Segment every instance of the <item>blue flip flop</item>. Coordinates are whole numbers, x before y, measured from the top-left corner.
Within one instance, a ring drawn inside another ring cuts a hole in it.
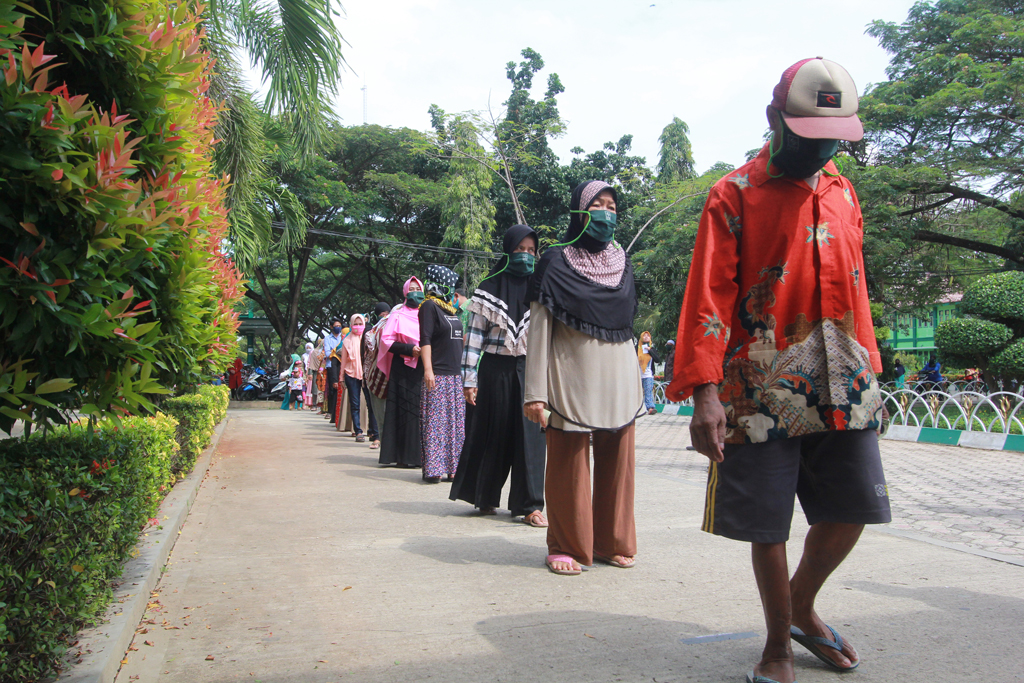
[[[773,679],[758,675],[755,675],[752,670],[746,675],[746,683],[779,683]]]
[[[841,652],[843,644],[843,639],[835,629],[825,624],[834,637],[834,641],[821,637],[809,636],[796,626],[791,626],[791,638],[800,644],[822,661],[838,672],[843,673],[852,671],[859,666],[859,660],[850,667],[841,667],[821,651],[818,647],[827,647]]]

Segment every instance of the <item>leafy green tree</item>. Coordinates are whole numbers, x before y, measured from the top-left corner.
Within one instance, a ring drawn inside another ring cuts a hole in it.
[[[670,183],[690,179],[696,175],[692,153],[692,148],[689,138],[690,130],[688,125],[677,117],[673,117],[673,121],[664,128],[658,140],[661,144],[657,169],[659,183]]]
[[[262,309],[280,337],[282,358],[286,356],[310,335],[322,334],[331,317],[370,310],[377,300],[400,301],[402,284],[411,274],[421,276],[428,262],[455,264],[461,259],[460,251],[443,247],[442,214],[446,200],[448,163],[428,136],[410,129],[391,129],[373,125],[332,128],[320,155],[303,163],[280,154],[272,166],[278,183],[288,186],[309,225],[301,245],[279,244],[252,269],[257,286],[244,293]]]
[[[430,110],[433,125],[442,145],[451,151],[446,194],[442,217],[445,230],[441,245],[463,248],[463,283],[469,292],[473,289],[487,268],[489,261],[481,256],[471,256],[471,251],[488,251],[495,238],[495,208],[489,196],[495,177],[493,169],[480,162],[487,154],[480,144],[478,131],[470,119],[460,115],[447,120],[445,113],[434,105]]]
[[[875,85],[861,101],[861,115],[868,131],[864,142],[848,148],[862,167],[853,173],[871,229],[907,246],[913,241],[960,248],[995,257],[1018,269],[1024,266],[1024,176],[1021,172],[1021,153],[1024,148],[1024,109],[1019,94],[1024,83],[1024,3],[1010,0],[942,0],[914,5],[903,24],[875,21],[868,30],[892,56],[886,82]]]
[[[345,64],[342,51],[343,39],[333,20],[342,12],[339,0],[273,0],[265,3],[246,0],[210,0],[205,15],[206,42],[217,61],[217,69],[211,81],[211,96],[225,104],[226,111],[220,118],[216,134],[221,141],[216,156],[218,171],[229,175],[232,181],[228,196],[234,252],[241,265],[248,270],[258,256],[275,243],[303,244],[305,224],[294,214],[284,213],[286,232],[273,236],[268,205],[286,206],[294,203],[286,188],[275,184],[268,168],[276,147],[294,147],[301,158],[309,158],[323,141],[334,118],[330,99],[337,94]],[[267,91],[262,103],[244,85],[243,68],[235,54],[242,54],[258,71]]]

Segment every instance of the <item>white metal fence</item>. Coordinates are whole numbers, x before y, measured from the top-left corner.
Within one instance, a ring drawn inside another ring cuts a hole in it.
[[[888,411],[890,426],[927,427],[991,433],[1024,434],[1024,387],[1013,387],[1017,390],[988,393],[976,390],[984,387],[978,383],[957,382],[945,383],[941,389],[929,383],[917,382],[899,389],[892,382],[881,385],[884,403]],[[678,404],[667,400],[665,393],[668,382],[655,382],[654,393],[656,403]],[[692,397],[678,405],[693,406]]]

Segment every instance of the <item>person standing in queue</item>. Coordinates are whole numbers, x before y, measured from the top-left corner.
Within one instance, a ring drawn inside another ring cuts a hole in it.
[[[465,401],[463,397],[461,362],[463,347],[463,328],[454,304],[454,287],[458,278],[457,274],[445,266],[434,264],[428,266],[425,287],[427,296],[419,310],[421,361],[424,370],[420,417],[423,479],[430,483],[439,483],[441,479],[450,480],[455,474],[465,435]]]
[[[386,302],[378,302],[374,309],[374,313],[377,317],[377,322],[369,329],[364,332],[361,344],[361,351],[363,367],[363,389],[379,427],[383,428],[386,413],[387,377],[377,366],[378,354],[381,331],[392,308]],[[380,447],[380,438],[371,436],[370,449],[376,449]]]
[[[338,384],[340,380],[340,364],[338,360],[332,357],[342,340],[342,323],[340,319],[334,319],[331,323],[331,332],[324,340],[324,353],[326,373],[327,412],[324,418],[329,418],[334,425],[336,410],[335,409],[338,393]]]
[[[617,197],[614,188],[602,181],[587,181],[574,188],[570,204],[570,224],[564,243],[547,248],[529,287],[530,321],[525,378],[524,414],[546,428],[547,462],[545,490],[549,517],[547,567],[554,573],[574,576],[596,559],[616,567],[633,568],[637,551],[634,513],[635,419],[645,411],[640,372],[633,343],[633,323],[639,306],[631,262],[624,249],[614,239]],[[592,439],[594,456],[593,496],[591,492],[590,448]]]
[[[349,400],[352,424],[356,442],[366,442],[366,437],[362,431],[360,420],[361,405],[363,390],[363,367],[361,354],[362,340],[365,329],[365,320],[362,314],[353,314],[350,321],[350,330],[342,342],[340,356],[343,376]],[[368,401],[365,407],[369,412],[368,417],[368,428],[370,439],[374,441],[378,439],[378,424],[371,406]]]
[[[799,61],[784,72],[766,112],[773,134],[758,156],[717,182],[709,193],[699,226],[679,322],[677,365],[668,393],[672,400],[695,399],[690,431],[695,449],[710,458],[703,531],[751,544],[752,563],[768,633],[760,661],[746,677],[754,683],[793,683],[795,675],[791,638],[838,672],[849,672],[861,663],[854,647],[820,617],[814,607],[821,588],[856,545],[865,524],[886,523],[892,518],[876,433],[886,416],[876,375],[882,368],[874,334],[863,261],[863,219],[853,187],[832,162],[840,140],[859,141],[863,135],[855,83],[843,67],[821,57]],[[786,545],[797,495],[810,527],[796,573],[789,574]]]
[[[493,515],[500,504],[501,491],[510,473],[512,478],[507,505],[513,517],[522,516],[528,525],[547,528],[548,522],[543,513],[544,501],[545,438],[538,424],[527,419],[522,412],[530,310],[527,300],[529,280],[534,271],[538,244],[537,232],[525,225],[514,225],[506,231],[503,241],[503,256],[476,290],[468,306],[469,321],[462,361],[465,402],[475,408],[472,420],[467,421],[467,436],[449,498],[473,504],[484,515]]]
[[[381,441],[379,464],[410,468],[421,467],[420,415],[423,369],[420,359],[421,354],[418,310],[424,299],[423,284],[414,275],[405,282],[403,289],[405,301],[391,311],[382,329],[378,354],[378,367],[388,378],[387,402]]]

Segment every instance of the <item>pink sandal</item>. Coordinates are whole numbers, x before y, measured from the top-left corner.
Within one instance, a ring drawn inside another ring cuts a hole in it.
[[[548,555],[546,558],[546,564],[550,571],[556,574],[563,575],[577,575],[581,574],[582,569],[558,569],[554,567],[554,562],[562,562],[567,563],[571,566],[575,567],[578,565],[572,557],[565,555]]]

